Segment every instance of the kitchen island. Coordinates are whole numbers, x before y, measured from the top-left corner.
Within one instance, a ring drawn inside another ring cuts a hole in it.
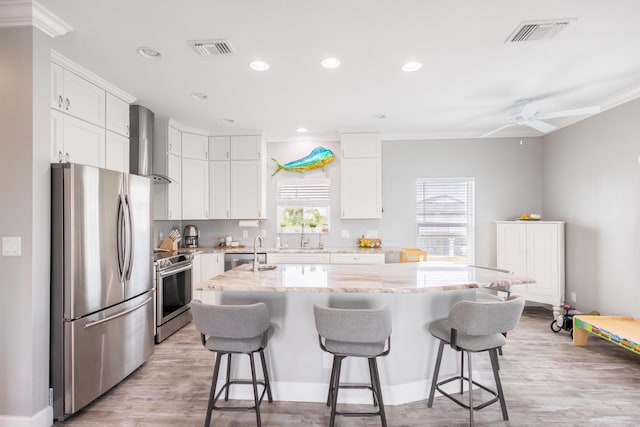
[[[377,265],[296,265],[260,266],[262,270],[254,272],[251,265],[243,265],[203,282],[193,295],[205,303],[228,304],[243,304],[265,302],[270,310],[275,333],[266,350],[275,400],[322,402],[326,400],[331,364],[331,359],[320,350],[312,310],[313,304],[341,308],[371,308],[388,307],[392,310],[393,331],[391,337],[391,353],[378,361],[385,403],[395,405],[427,398],[437,348],[436,341],[427,331],[428,325],[434,320],[446,317],[452,304],[461,300],[474,300],[476,289],[481,286],[509,289],[533,282],[527,278],[480,268],[430,263],[397,263]],[[363,382],[368,380],[368,370],[366,361],[348,358],[343,366],[343,380],[347,382]],[[358,390],[340,390],[340,402],[370,403],[371,394]],[[442,374],[453,373],[458,369],[458,360],[452,351],[443,359]],[[243,363],[231,369],[238,375],[247,376],[248,372]],[[249,390],[236,389],[236,398],[250,398]]]

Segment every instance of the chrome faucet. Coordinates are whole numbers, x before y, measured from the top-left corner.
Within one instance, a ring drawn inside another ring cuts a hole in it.
[[[258,271],[258,263],[257,248],[257,244],[259,240],[260,244],[260,247],[262,247],[263,241],[262,242],[262,238],[259,234],[254,240],[254,252],[253,267],[253,271],[256,272]]]
[[[300,247],[304,249],[306,244],[310,243],[309,242],[309,239],[305,240],[304,225],[304,223],[303,222],[301,229],[301,236]]]

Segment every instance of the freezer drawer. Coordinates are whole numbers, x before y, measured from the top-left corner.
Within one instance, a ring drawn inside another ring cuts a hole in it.
[[[101,312],[73,321],[65,322],[64,329],[65,355],[64,374],[64,414],[74,413],[114,386],[145,362],[154,352],[153,290]]]

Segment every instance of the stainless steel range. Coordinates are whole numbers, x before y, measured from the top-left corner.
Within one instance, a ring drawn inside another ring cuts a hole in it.
[[[156,273],[155,277],[156,291],[156,331],[155,342],[159,343],[191,321],[192,315],[189,306],[192,296],[192,274],[193,254],[175,254],[175,252],[155,254],[154,261]]]

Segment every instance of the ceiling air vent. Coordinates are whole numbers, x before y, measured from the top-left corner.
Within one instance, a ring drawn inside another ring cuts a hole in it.
[[[228,41],[223,39],[216,39],[212,40],[193,40],[188,42],[196,52],[197,54],[202,56],[219,55],[231,55],[235,53],[232,47]]]
[[[552,39],[570,23],[574,19],[564,19],[562,20],[546,21],[528,22],[524,22],[519,25],[511,35],[507,38],[506,43],[515,42],[538,41]]]

